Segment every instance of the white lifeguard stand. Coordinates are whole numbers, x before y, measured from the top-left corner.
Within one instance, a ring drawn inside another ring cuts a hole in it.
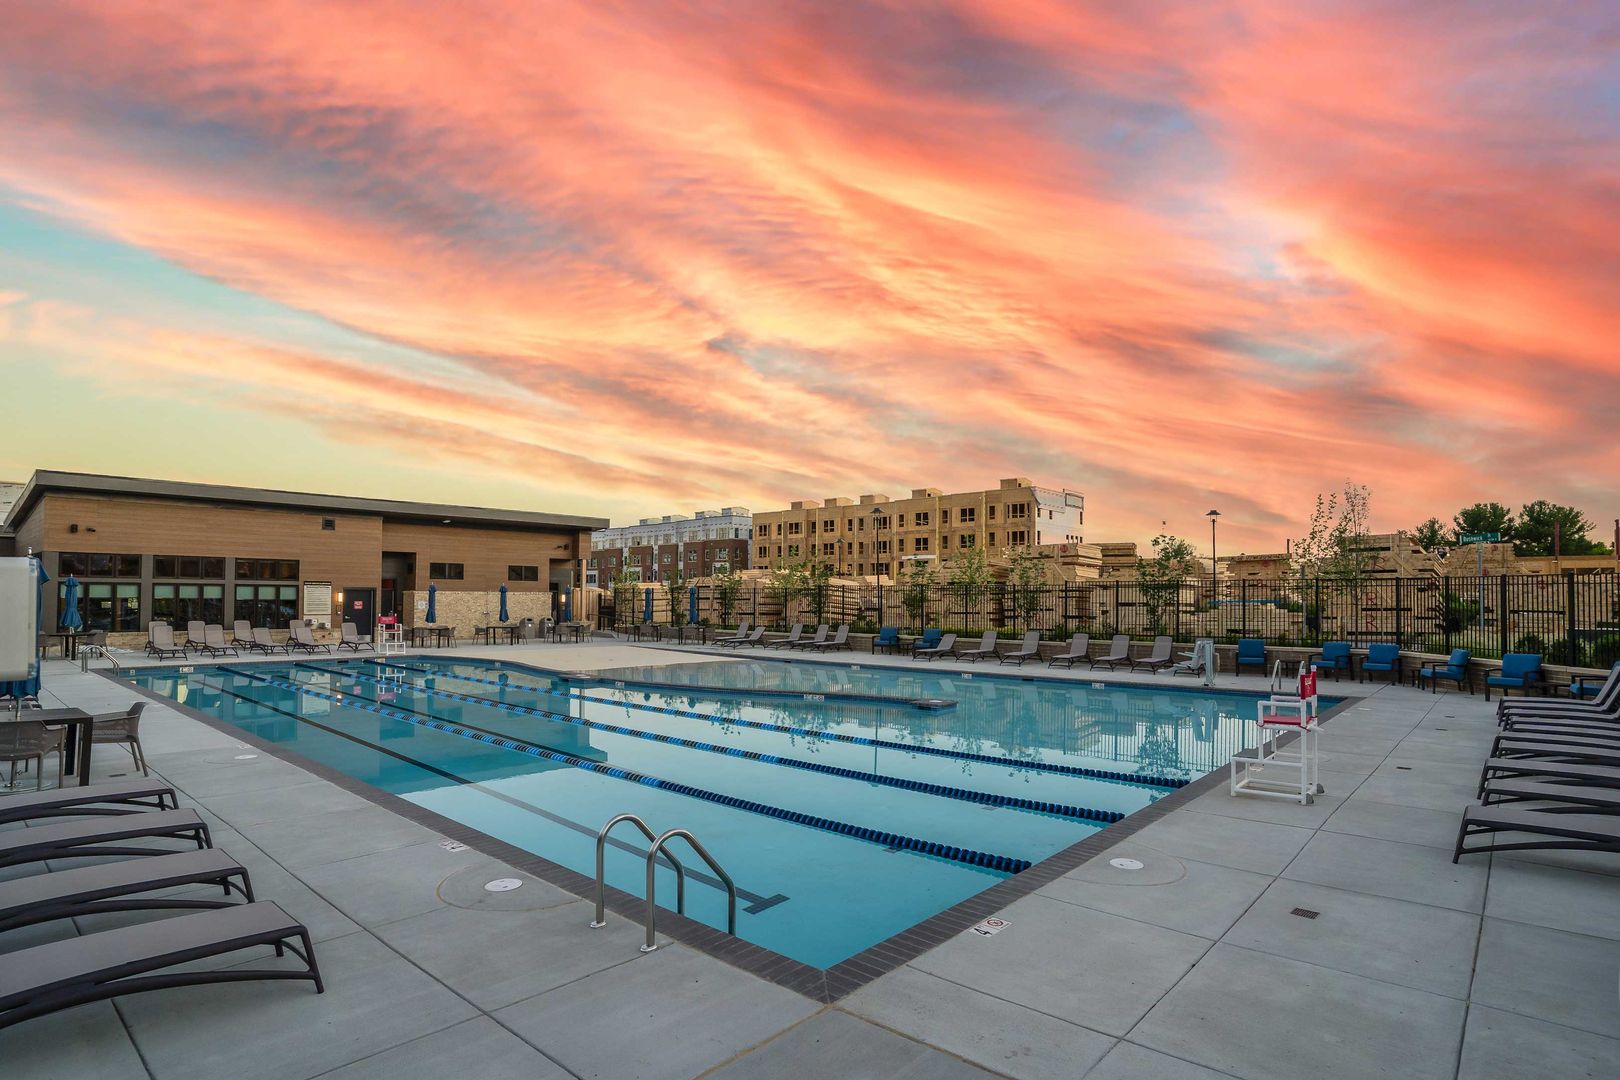
[[[377,652],[381,655],[403,655],[405,651],[404,630],[398,616],[383,616],[378,619]]]
[[[1230,794],[1284,799],[1310,805],[1323,792],[1318,773],[1318,701],[1316,675],[1301,662],[1294,687],[1284,686],[1280,660],[1274,669],[1272,696],[1257,705],[1258,744],[1234,755],[1230,764]],[[1285,746],[1281,742],[1283,736],[1294,732],[1298,736]]]

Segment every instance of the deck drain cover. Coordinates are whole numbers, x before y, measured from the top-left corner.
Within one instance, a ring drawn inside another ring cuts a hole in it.
[[[483,887],[487,892],[498,893],[510,892],[520,887],[523,883],[521,879],[513,878],[501,878],[487,882]]]
[[[1291,910],[1290,914],[1303,918],[1313,920],[1317,918],[1320,913],[1314,910],[1296,907]]]
[[[467,845],[458,841],[447,839],[440,843],[440,847],[448,852],[459,852],[467,850]]]
[[[1110,865],[1119,870],[1132,871],[1142,870],[1144,863],[1139,860],[1128,858],[1115,858],[1110,860]]]
[[[256,759],[259,755],[249,753],[251,754],[240,754],[234,756],[234,760],[243,761]]]
[[[1406,766],[1396,766],[1397,771],[1412,771],[1412,767]]]

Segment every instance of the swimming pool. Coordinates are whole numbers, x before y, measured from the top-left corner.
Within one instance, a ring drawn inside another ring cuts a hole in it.
[[[1242,744],[1255,697],[1173,687],[1151,689],[949,673],[764,661],[694,663],[570,675],[507,662],[417,655],[395,661],[335,658],[132,670],[132,682],[394,795],[588,876],[594,874],[596,831],[616,813],[636,813],[655,830],[691,829],[734,878],[739,889],[738,936],[812,966],[827,968],[1085,838],[1225,761]],[[688,868],[687,915],[711,926],[725,926],[725,894],[717,881],[684,855]],[[644,895],[644,843],[633,834],[609,845],[607,881],[634,895]],[[673,907],[673,872],[659,869],[659,903]]]

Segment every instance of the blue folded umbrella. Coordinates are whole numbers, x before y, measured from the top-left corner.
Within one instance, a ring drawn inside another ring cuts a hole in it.
[[[64,584],[64,593],[62,599],[62,610],[60,616],[60,624],[65,630],[76,631],[83,627],[83,620],[78,608],[80,582],[70,573]]]
[[[427,607],[424,619],[425,623],[432,624],[436,622],[436,585],[429,584]]]
[[[498,621],[504,623],[509,620],[508,605],[507,601],[508,593],[508,586],[504,583],[499,587],[499,606]]]

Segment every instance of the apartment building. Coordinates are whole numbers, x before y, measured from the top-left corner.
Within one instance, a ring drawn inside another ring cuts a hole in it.
[[[1081,545],[1085,497],[1076,490],[1036,486],[1026,477],[1003,478],[995,488],[947,495],[938,488],[919,488],[899,500],[880,494],[797,501],[787,508],[753,515],[752,566],[761,570],[796,563],[826,563],[838,574],[894,576],[901,562],[915,560],[949,561],[954,555],[975,547],[984,549],[992,565],[1004,564],[1007,550],[1014,548]]]
[[[745,507],[726,507],[721,509],[696,511],[692,516],[673,515],[641,519],[637,524],[599,530],[592,534],[591,551],[586,564],[586,584],[606,587],[625,569],[639,581],[664,581],[679,565],[682,577],[688,579],[749,567],[752,514]]]

